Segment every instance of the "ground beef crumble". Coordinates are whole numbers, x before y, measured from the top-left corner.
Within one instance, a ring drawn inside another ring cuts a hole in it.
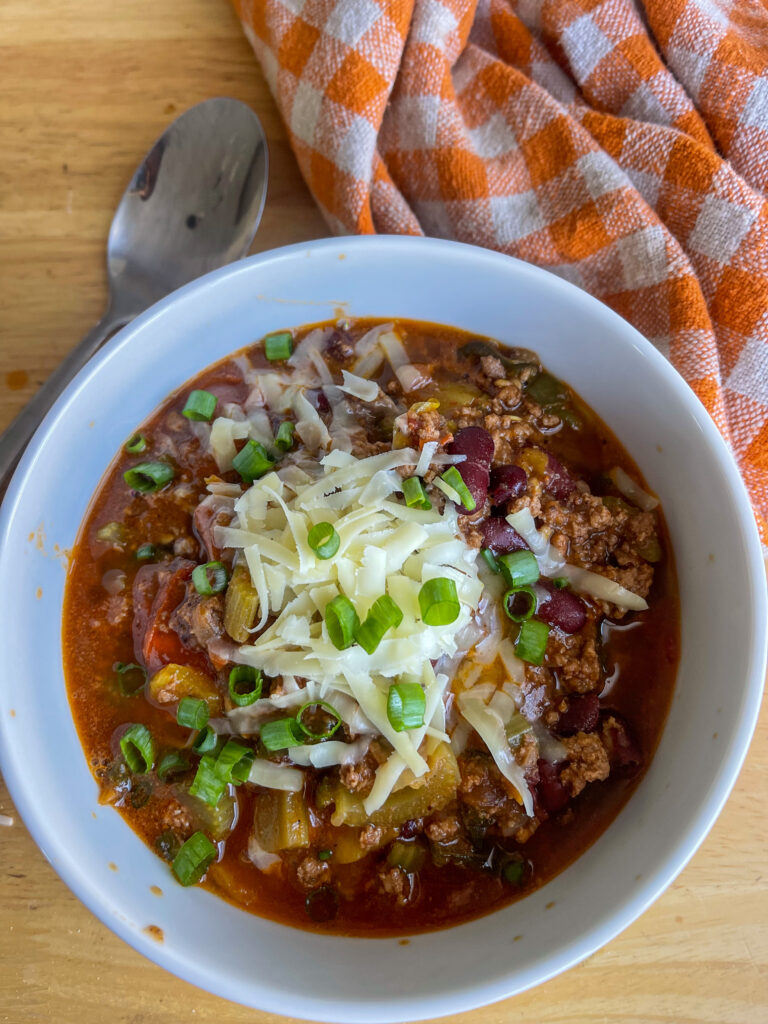
[[[378,886],[381,893],[394,899],[398,905],[403,906],[408,903],[411,897],[413,888],[411,878],[402,868],[385,866],[378,871]]]
[[[388,758],[389,752],[380,740],[374,739],[371,743],[363,759],[357,762],[340,766],[339,774],[342,784],[351,792],[366,796],[370,791],[374,783],[376,771]]]
[[[484,829],[495,827],[503,836],[510,836],[523,843],[536,827],[518,802],[514,788],[501,773],[489,754],[484,751],[466,751],[459,759],[461,778],[458,789],[459,799],[465,810],[465,821],[469,820],[475,828],[480,827]]]
[[[329,864],[312,856],[307,856],[301,861],[296,870],[297,881],[302,888],[309,891],[329,882],[331,875],[331,870]]]
[[[531,423],[505,411],[499,402],[499,408],[489,411],[473,406],[462,406],[454,412],[457,429],[472,426],[480,426],[489,432],[493,439],[495,447],[494,454],[494,464],[502,465],[514,462],[517,451],[528,442],[541,436]]]
[[[326,343],[325,348],[326,353],[340,365],[347,365],[353,358],[355,354],[355,350],[346,332],[339,330],[334,330]]]
[[[538,757],[538,745],[536,740],[531,733],[527,733],[522,736],[514,749],[515,759],[520,766],[527,773],[532,772],[535,768]]]
[[[461,831],[461,824],[455,812],[444,811],[436,815],[427,822],[424,830],[429,839],[438,843],[444,843],[452,841],[460,835]]]
[[[441,442],[446,443],[450,440],[451,434],[447,429],[445,417],[436,409],[425,409],[418,411],[409,410],[406,417],[407,429],[407,435],[412,446],[418,449],[428,442]]]
[[[589,782],[602,781],[608,778],[610,771],[610,764],[606,748],[598,734],[578,732],[574,737],[566,737],[562,741],[567,750],[568,764],[560,773],[560,780],[572,797],[578,796]]]
[[[602,668],[598,652],[598,634],[596,619],[592,615],[579,633],[569,635],[556,628],[551,629],[548,639],[545,657],[545,663],[548,668],[555,670],[560,684],[566,691],[578,693],[590,692],[602,689]]]
[[[369,823],[361,828],[359,839],[360,845],[363,849],[376,849],[381,845],[384,837],[384,830],[379,826]]]
[[[173,830],[185,836],[191,832],[192,828],[192,820],[189,811],[177,803],[168,805],[161,820],[161,825],[164,830]]]

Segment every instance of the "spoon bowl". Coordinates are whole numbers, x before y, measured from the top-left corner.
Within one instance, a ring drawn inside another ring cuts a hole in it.
[[[193,279],[239,258],[246,254],[261,218],[266,196],[268,158],[266,140],[259,120],[250,108],[236,100],[217,98],[196,105],[180,116],[159,138],[133,176],[115,214],[109,235],[107,261],[112,303],[117,309],[128,308],[135,314]]]
[[[172,123],[154,145],[133,176],[115,214],[109,233],[107,255],[109,302],[104,318],[83,338],[0,437],[0,497],[33,432],[62,390],[111,334],[166,295],[202,275],[246,255],[261,218],[266,197],[268,170],[268,145],[258,117],[247,105],[230,98],[214,98],[192,107]]]

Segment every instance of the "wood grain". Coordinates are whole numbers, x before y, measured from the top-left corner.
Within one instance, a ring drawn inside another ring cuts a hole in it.
[[[269,138],[272,162],[269,199],[254,251],[327,233],[300,178],[275,107],[226,0],[117,0],[97,5],[91,0],[1,0],[0,5],[0,430],[102,311],[105,301],[104,246],[113,210],[140,157],[174,114],[211,95],[232,95],[250,104],[262,119]],[[764,714],[736,790],[710,836],[674,885],[635,925],[583,964],[528,994],[449,1020],[469,1024],[657,1024],[768,1024],[768,717]],[[169,1021],[264,1022],[281,1019],[249,1011],[197,990],[143,959],[98,922],[58,879],[18,820],[14,828],[0,830],[0,1022],[54,1021],[58,1024],[156,1024]],[[0,812],[15,814],[7,792],[0,782]]]

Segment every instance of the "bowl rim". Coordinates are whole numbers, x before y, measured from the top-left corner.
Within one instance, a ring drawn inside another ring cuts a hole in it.
[[[706,410],[669,362],[634,327],[594,297],[548,271],[500,253],[470,245],[440,239],[404,236],[356,236],[319,239],[262,252],[203,276],[164,298],[119,331],[86,365],[61,394],[40,425],[18,465],[0,509],[0,556],[7,545],[14,511],[23,492],[30,484],[29,472],[39,452],[83,386],[87,384],[114,352],[132,344],[133,338],[151,321],[185,303],[189,295],[216,288],[220,281],[242,275],[245,281],[264,264],[316,253],[322,257],[372,249],[389,250],[392,259],[402,249],[453,253],[471,261],[505,262],[510,273],[538,280],[546,288],[567,293],[569,302],[584,305],[606,322],[608,331],[636,347],[653,365],[653,372],[661,375],[678,391],[723,469],[723,482],[737,506],[750,576],[746,583],[752,622],[749,664],[739,718],[730,746],[722,757],[717,777],[686,831],[678,839],[674,852],[623,901],[594,922],[564,948],[541,961],[541,970],[523,985],[505,977],[451,993],[451,1007],[436,1008],[437,996],[397,997],[377,1006],[326,1001],[313,1013],[314,1000],[296,995],[300,1005],[289,1008],[292,1015],[302,1019],[346,1021],[412,1021],[476,1008],[524,991],[560,973],[589,956],[638,918],[686,866],[717,819],[744,762],[760,709],[766,665],[766,596],[763,555],[749,498],[733,456]],[[141,954],[185,980],[219,996],[280,1015],[285,1009],[268,993],[256,1002],[226,988],[215,973],[207,974],[165,945],[158,945],[112,914],[99,888],[67,854],[66,847],[50,830],[24,779],[4,715],[0,717],[0,766],[14,803],[33,839],[68,887],[107,926]]]

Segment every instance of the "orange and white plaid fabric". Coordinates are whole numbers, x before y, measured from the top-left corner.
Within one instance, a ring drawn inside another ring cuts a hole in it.
[[[768,9],[761,0],[492,0],[233,0],[288,127],[299,165],[332,231],[339,233],[424,233],[488,246],[542,266],[591,292],[634,324],[680,370],[732,446],[752,497],[764,543],[768,543]]]

